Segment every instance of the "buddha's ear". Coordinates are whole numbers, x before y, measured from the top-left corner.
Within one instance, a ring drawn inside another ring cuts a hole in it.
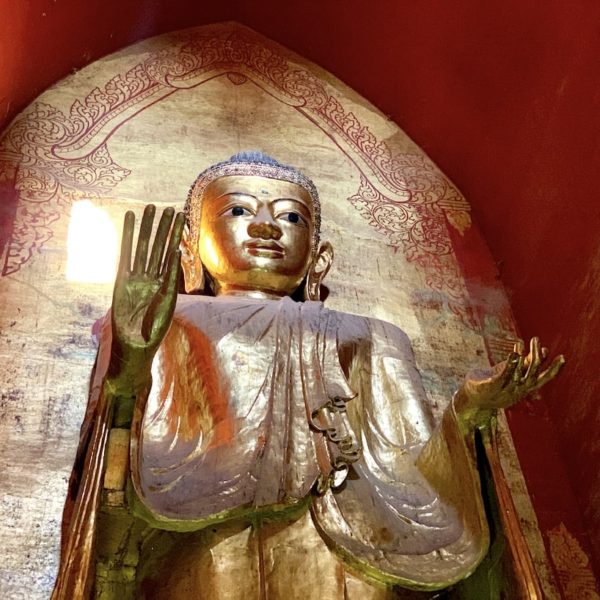
[[[204,290],[204,278],[204,272],[202,264],[200,260],[198,249],[193,247],[191,240],[188,226],[186,225],[183,230],[180,248],[182,252],[181,260],[181,264],[184,276],[185,289],[186,293],[191,293]]]
[[[320,246],[312,262],[307,275],[304,295],[306,300],[312,300],[316,301],[320,300],[320,287],[331,266],[334,255],[332,245],[328,242],[323,242]]]

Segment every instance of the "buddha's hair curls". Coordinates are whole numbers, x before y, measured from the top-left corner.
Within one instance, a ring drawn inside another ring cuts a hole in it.
[[[244,151],[236,154],[227,160],[214,164],[200,173],[191,187],[188,194],[184,209],[189,232],[189,238],[195,248],[199,239],[203,195],[206,187],[213,181],[223,176],[258,176],[285,181],[299,185],[307,191],[313,203],[314,226],[312,244],[312,251],[316,252],[319,244],[321,217],[321,207],[317,190],[313,182],[305,175],[294,167],[280,163],[275,159],[259,151]]]

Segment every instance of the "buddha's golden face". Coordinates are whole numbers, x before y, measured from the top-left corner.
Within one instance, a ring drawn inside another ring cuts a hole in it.
[[[226,176],[215,180],[206,187],[203,196],[199,248],[200,258],[205,268],[216,282],[219,293],[258,291],[278,295],[292,294],[298,287],[309,269],[314,224],[312,200],[307,191],[299,185],[284,181],[256,176]]]

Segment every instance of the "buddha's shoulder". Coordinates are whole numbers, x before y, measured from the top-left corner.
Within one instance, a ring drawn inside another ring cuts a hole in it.
[[[410,344],[410,340],[406,334],[399,326],[384,320],[365,315],[360,315],[349,313],[340,313],[337,311],[332,311],[344,316],[339,319],[344,328],[350,332],[354,331],[359,332],[365,337],[371,340],[380,339],[387,339],[391,341],[395,341],[402,344]]]
[[[327,309],[330,314],[338,323],[338,336],[345,339],[349,338],[367,340],[374,342],[384,341],[397,345],[406,346],[410,346],[410,340],[405,332],[398,326],[390,322],[371,316],[348,313],[330,309]]]

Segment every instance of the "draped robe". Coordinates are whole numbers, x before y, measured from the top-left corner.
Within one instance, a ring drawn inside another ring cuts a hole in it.
[[[173,322],[152,366],[153,385],[148,398],[138,403],[132,427],[131,474],[140,515],[162,530],[195,531],[214,525],[291,516],[309,505],[308,521],[323,542],[354,569],[377,581],[423,589],[439,589],[470,574],[487,551],[488,535],[474,455],[468,437],[463,434],[451,404],[438,427],[433,426],[427,400],[407,336],[388,322],[328,310],[319,302],[295,302],[287,297],[277,301],[232,297],[180,297]]]

